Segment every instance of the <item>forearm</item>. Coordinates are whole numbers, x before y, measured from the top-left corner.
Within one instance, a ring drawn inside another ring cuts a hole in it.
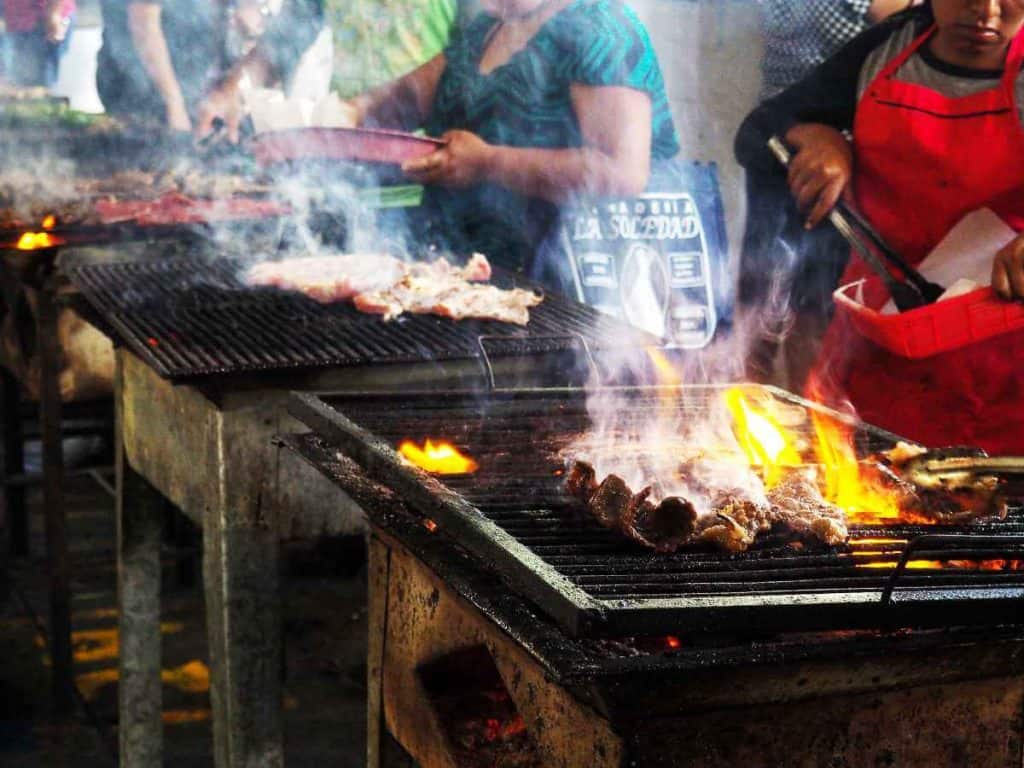
[[[176,76],[168,47],[161,26],[161,10],[159,6],[144,4],[131,4],[129,8],[129,26],[133,44],[144,69],[169,111],[185,110],[184,98]]]
[[[606,153],[594,148],[556,149],[521,148],[493,145],[487,166],[486,179],[490,182],[510,189],[526,196],[537,197],[556,203],[567,202],[577,196],[631,197],[641,193],[646,186],[650,170],[649,161],[640,163],[625,163]]]
[[[360,125],[400,128],[418,127],[427,119],[441,75],[445,68],[446,64],[443,53],[402,77],[358,96],[352,99],[352,104],[358,109]]]
[[[262,44],[256,46],[242,58],[236,62],[220,80],[221,89],[236,91],[243,77],[247,75],[254,86],[260,87],[265,86],[272,82],[274,74],[274,69],[265,52]]]

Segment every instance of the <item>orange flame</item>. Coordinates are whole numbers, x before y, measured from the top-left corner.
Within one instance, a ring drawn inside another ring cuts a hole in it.
[[[904,518],[896,497],[885,489],[874,487],[863,477],[859,461],[854,449],[850,428],[814,410],[811,415],[816,437],[815,448],[822,470],[823,482],[822,493],[826,499],[843,509],[851,523],[881,523],[897,521]]]
[[[26,251],[38,250],[58,246],[63,244],[64,240],[47,232],[25,232],[20,237],[16,245],[17,250]]]
[[[653,365],[657,376],[658,383],[667,386],[677,386],[682,384],[682,378],[672,362],[661,350],[655,347],[648,347],[645,350]]]
[[[434,474],[466,474],[474,472],[479,468],[476,461],[460,452],[454,445],[446,441],[437,441],[427,438],[422,448],[410,440],[403,441],[399,447],[399,453],[408,461],[414,465]]]
[[[52,230],[56,225],[56,218],[53,214],[45,216],[41,224],[43,230]]]
[[[750,464],[761,468],[765,485],[770,489],[781,480],[784,469],[802,466],[803,462],[792,437],[770,414],[756,410],[745,397],[741,388],[736,387],[725,392],[724,397],[734,421],[734,432]]]

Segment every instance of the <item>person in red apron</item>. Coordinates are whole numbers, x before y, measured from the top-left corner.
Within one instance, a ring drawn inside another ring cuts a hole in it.
[[[1024,54],[1024,0],[932,0],[933,23],[887,63],[864,90],[854,110],[852,154],[826,132],[839,133],[824,125],[795,125],[785,135],[798,151],[790,170],[790,186],[813,226],[824,218],[851,181],[855,204],[890,244],[917,265],[965,214],[990,205],[1019,231],[1024,221],[1024,136],[1017,96]],[[930,446],[974,445],[995,453],[1024,453],[1024,331],[1012,332],[929,358],[912,360],[891,354],[858,334],[841,314],[829,327],[811,384],[817,396],[833,402],[847,398],[862,419]],[[913,56],[925,52],[965,69],[1003,70],[993,87],[963,96],[948,96],[921,84],[903,81],[895,76]],[[993,286],[1004,297],[1024,298],[1024,235],[994,257]],[[841,285],[871,274],[867,264],[855,257],[844,274]]]

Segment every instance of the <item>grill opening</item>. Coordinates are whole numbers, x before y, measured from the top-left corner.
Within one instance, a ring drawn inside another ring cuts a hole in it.
[[[914,524],[850,525],[850,542],[838,547],[792,543],[792,536],[767,534],[744,553],[727,553],[692,547],[672,555],[654,553],[599,525],[564,489],[564,462],[558,453],[590,427],[584,392],[565,390],[444,397],[364,395],[295,395],[292,412],[438,526],[438,530],[525,593],[572,634],[627,635],[752,628],[795,630],[897,626],[943,626],[955,616],[957,623],[994,623],[1014,616],[1017,602],[1024,594],[1024,570],[985,570],[973,565],[979,561],[1024,560],[1024,508],[1013,506],[1005,520],[989,519],[959,526]],[[474,474],[432,477],[405,464],[392,450],[405,438],[419,441],[427,437],[448,439],[480,465]],[[675,406],[684,417],[702,418],[721,387],[682,387]],[[644,418],[665,405],[665,388],[634,389],[621,418]],[[892,448],[897,436],[859,423],[854,434],[859,456]],[[759,388],[788,404],[817,407],[776,389]],[[917,540],[909,565],[900,562],[910,543]],[[942,567],[918,565],[939,561]]]

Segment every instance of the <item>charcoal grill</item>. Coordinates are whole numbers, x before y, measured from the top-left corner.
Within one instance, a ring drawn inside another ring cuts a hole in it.
[[[485,361],[486,355],[517,356],[577,350],[580,342],[597,347],[605,337],[639,345],[654,341],[592,308],[552,294],[531,311],[530,323],[524,328],[499,322],[459,321],[424,315],[408,315],[389,323],[342,303],[323,305],[297,293],[243,284],[244,264],[232,259],[205,260],[185,258],[157,262],[108,264],[80,266],[68,271],[71,279],[122,341],[165,379],[176,380],[220,374],[346,366],[461,360]],[[493,282],[499,285],[530,285],[508,274],[497,274]]]
[[[786,631],[991,624],[1019,620],[1020,597],[1024,597],[1024,571],[985,571],[949,561],[1024,560],[1024,510],[1014,506],[1007,518],[958,528],[915,525],[851,526],[851,543],[841,547],[797,550],[770,538],[741,554],[694,551],[655,556],[590,520],[564,490],[559,451],[589,427],[584,393],[578,390],[523,390],[437,397],[433,395],[294,395],[291,411],[330,444],[354,460],[375,480],[395,490],[414,509],[530,599],[572,636],[613,636],[711,632]],[[402,439],[448,438],[480,462],[478,473],[439,480],[405,463],[392,448]],[[678,389],[640,388],[622,391],[639,417],[666,406],[666,393],[684,417],[701,418],[721,387],[686,387]],[[857,422],[854,437],[861,456],[894,446],[897,436]],[[803,408],[832,413],[777,389],[763,388],[765,394]],[[907,568],[912,561],[942,561],[950,567]]]

